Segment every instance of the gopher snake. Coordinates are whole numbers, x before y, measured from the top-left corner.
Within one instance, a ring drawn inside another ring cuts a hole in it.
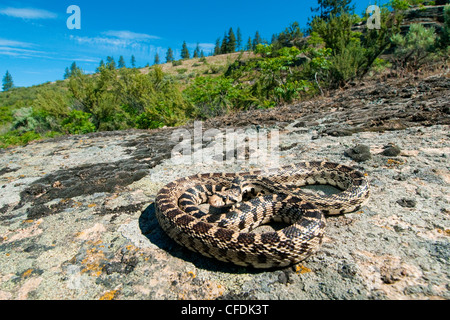
[[[266,268],[284,266],[299,262],[315,251],[322,241],[325,224],[324,214],[333,215],[357,210],[369,198],[369,185],[365,175],[348,166],[327,162],[302,162],[293,165],[272,169],[239,173],[220,173],[200,174],[179,179],[168,184],[159,191],[156,198],[156,216],[163,230],[178,243],[203,255],[239,265]],[[334,186],[344,191],[331,195],[321,196],[303,191],[299,187],[311,184],[325,184]],[[282,222],[289,225],[280,230],[261,233],[252,231],[257,227],[271,221]],[[201,209],[209,200],[210,209],[207,213]]]

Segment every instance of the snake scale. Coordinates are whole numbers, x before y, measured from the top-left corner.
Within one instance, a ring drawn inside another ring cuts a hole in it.
[[[358,210],[369,197],[369,184],[364,174],[346,165],[323,161],[303,162],[277,168],[237,173],[209,173],[195,175],[179,179],[166,185],[158,192],[155,203],[157,219],[163,230],[178,243],[203,255],[242,266],[251,266],[257,268],[267,268],[287,266],[301,261],[317,250],[322,241],[326,222],[325,215],[341,214]],[[343,191],[330,195],[320,195],[305,191],[299,187],[313,184],[330,185]],[[257,232],[257,227],[274,221],[282,223],[282,229],[266,232]]]

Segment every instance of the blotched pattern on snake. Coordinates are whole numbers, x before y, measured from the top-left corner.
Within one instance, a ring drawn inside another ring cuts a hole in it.
[[[325,161],[316,162],[303,162],[279,168],[238,173],[216,173],[200,174],[179,179],[168,184],[159,191],[156,198],[156,216],[163,230],[178,243],[192,250],[209,257],[243,266],[251,266],[257,268],[266,268],[286,266],[301,261],[316,251],[322,241],[326,222],[325,215],[341,214],[358,210],[369,198],[369,184],[364,174],[348,166]],[[306,191],[300,187],[314,184],[330,185],[342,190],[341,192],[324,196]],[[282,222],[287,226],[279,230],[267,232],[255,232],[256,228],[271,221]],[[205,203],[209,203],[209,210],[203,209]]]

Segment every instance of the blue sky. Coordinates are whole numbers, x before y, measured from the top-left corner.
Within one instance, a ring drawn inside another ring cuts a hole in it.
[[[15,86],[28,86],[63,79],[64,69],[74,61],[87,73],[94,72],[100,60],[112,55],[117,62],[120,55],[124,56],[126,63],[130,65],[131,54],[135,56],[137,66],[144,66],[148,63],[153,64],[156,51],[164,63],[167,48],[171,47],[178,59],[183,41],[187,43],[192,54],[197,42],[207,55],[214,47],[215,40],[231,27],[235,30],[240,27],[245,43],[249,36],[253,37],[258,30],[262,37],[270,40],[273,33],[281,33],[291,22],[298,21],[303,28],[311,14],[310,8],[317,5],[317,0],[253,0],[141,1],[70,0],[72,1],[2,0],[0,4],[0,75],[2,79],[7,70],[11,73]],[[68,29],[66,21],[72,15],[66,11],[70,5],[77,5],[81,11],[81,29]],[[374,0],[353,1],[356,6],[356,13],[361,14]]]

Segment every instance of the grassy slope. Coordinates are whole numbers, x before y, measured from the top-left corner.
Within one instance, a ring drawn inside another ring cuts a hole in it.
[[[221,76],[226,70],[228,65],[232,63],[239,58],[244,61],[256,56],[253,52],[235,52],[235,53],[204,57],[206,59],[194,58],[180,61],[181,65],[174,65],[171,63],[160,64],[163,72],[173,75],[181,84],[182,90],[188,85],[189,81],[199,76]],[[13,120],[13,115],[15,110],[32,106],[33,102],[42,90],[58,90],[67,88],[65,79],[53,82],[49,82],[29,87],[18,87],[6,92],[0,92],[0,135],[9,131]],[[142,73],[147,74],[151,67],[139,68]]]

